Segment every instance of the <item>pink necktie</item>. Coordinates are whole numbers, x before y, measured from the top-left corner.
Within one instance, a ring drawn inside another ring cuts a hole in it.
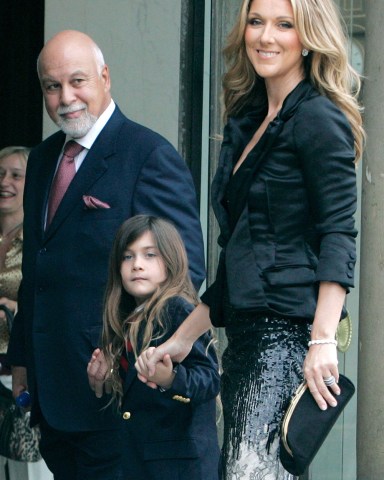
[[[62,199],[68,187],[76,173],[74,158],[82,151],[84,147],[72,140],[71,140],[66,143],[64,149],[63,156],[61,160],[52,185],[50,195],[48,207],[47,224],[47,228],[51,222]]]

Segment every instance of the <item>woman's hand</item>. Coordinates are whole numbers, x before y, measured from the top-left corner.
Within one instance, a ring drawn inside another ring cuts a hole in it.
[[[0,305],[5,305],[13,314],[16,312],[17,308],[17,302],[10,299],[6,297],[1,297],[0,300]],[[5,319],[6,317],[4,310],[0,310],[0,319]]]
[[[337,403],[337,395],[341,394],[337,383],[339,378],[337,352],[337,346],[333,343],[322,343],[320,344],[312,344],[309,348],[304,364],[304,376],[307,382],[308,387],[319,407],[324,411],[329,405],[334,407]],[[318,340],[322,342],[328,341],[333,342],[335,337],[335,333],[338,325],[346,293],[344,288],[338,284],[333,282],[320,282],[318,298],[314,321],[312,326],[311,337],[313,341]],[[329,380],[328,387],[325,383],[325,380]],[[334,377],[335,382],[331,383]]]
[[[304,375],[310,391],[318,405],[322,410],[326,410],[328,406],[337,406],[337,397],[335,398],[330,391],[331,390],[336,396],[340,394],[340,389],[337,384],[339,376],[338,367],[337,352],[336,345],[332,344],[323,344],[319,345],[313,345],[310,347],[304,363]],[[324,382],[324,379],[329,379],[333,376],[336,382],[328,388]]]
[[[111,391],[111,386],[108,380],[109,375],[108,366],[105,358],[103,353],[100,349],[96,349],[93,353],[87,367],[87,371],[90,388],[94,391],[97,398],[101,398],[104,392],[110,395]]]

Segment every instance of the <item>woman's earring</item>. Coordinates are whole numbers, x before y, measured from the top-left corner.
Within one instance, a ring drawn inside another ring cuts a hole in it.
[[[308,56],[309,52],[307,49],[303,48],[302,51],[302,56],[304,57]]]

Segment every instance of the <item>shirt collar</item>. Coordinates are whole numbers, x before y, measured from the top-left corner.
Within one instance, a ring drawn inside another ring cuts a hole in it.
[[[111,117],[116,107],[115,103],[111,98],[111,102],[108,106],[100,116],[89,132],[83,137],[74,139],[78,143],[88,150],[91,148],[94,142],[108,121]],[[65,143],[73,138],[67,135]]]

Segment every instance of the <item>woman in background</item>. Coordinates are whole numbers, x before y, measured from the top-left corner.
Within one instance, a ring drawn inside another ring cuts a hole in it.
[[[18,146],[10,146],[0,150],[0,305],[4,305],[14,316],[17,309],[17,296],[22,274],[21,273],[23,234],[23,194],[27,161],[30,149]],[[53,478],[43,460],[31,463],[15,461],[0,456],[0,480],[49,480]],[[12,378],[6,359],[6,354],[9,337],[9,330],[4,310],[0,310],[0,359],[1,365],[0,380],[5,387],[12,391]]]

